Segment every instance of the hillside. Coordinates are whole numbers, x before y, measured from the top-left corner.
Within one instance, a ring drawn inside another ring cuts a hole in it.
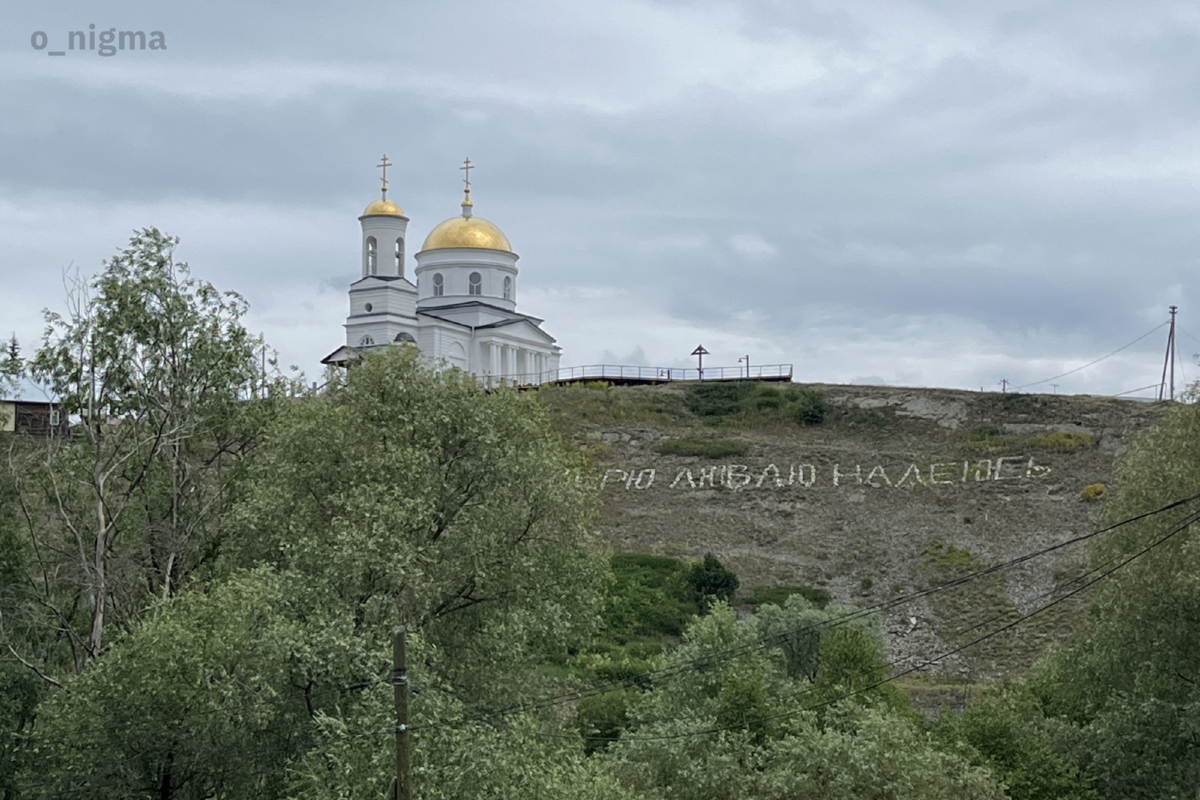
[[[1080,492],[1099,483],[1113,491],[1113,465],[1131,437],[1155,422],[1164,405],[1105,398],[990,393],[860,386],[744,384],[738,389],[697,389],[694,384],[592,388],[581,386],[542,389],[539,394],[559,425],[591,454],[603,479],[601,525],[614,549],[698,559],[711,550],[740,574],[745,595],[766,587],[808,585],[826,589],[838,603],[870,606],[1084,534],[1102,497],[1085,499]],[[893,659],[914,665],[959,646],[1062,595],[1086,566],[1086,546],[1076,545],[896,608],[883,619]],[[929,669],[947,677],[988,678],[1026,665],[1049,644],[1083,624],[1082,594]],[[821,414],[804,410],[815,401]]]

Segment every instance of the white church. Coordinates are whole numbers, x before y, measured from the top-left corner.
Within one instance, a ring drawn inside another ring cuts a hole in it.
[[[384,155],[382,198],[369,204],[361,216],[361,277],[350,285],[345,345],[321,361],[327,365],[344,366],[366,349],[406,343],[414,345],[434,363],[451,365],[478,377],[487,385],[540,383],[558,371],[561,352],[554,339],[540,327],[543,320],[516,311],[518,284],[517,256],[506,236],[492,223],[474,215],[470,193],[469,158],[463,166],[466,176],[461,215],[445,220],[432,229],[414,256],[415,266],[409,279],[406,266],[408,219],[399,205],[387,199],[386,167],[391,166]]]

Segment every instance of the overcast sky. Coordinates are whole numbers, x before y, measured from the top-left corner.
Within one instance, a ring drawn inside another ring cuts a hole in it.
[[[380,154],[393,160],[390,195],[410,216],[410,253],[436,223],[458,213],[462,158],[471,156],[475,213],[501,226],[522,258],[520,310],[540,317],[564,350],[563,366],[609,362],[677,366],[702,342],[713,365],[793,363],[797,380],[997,389],[1002,378],[1019,387],[1073,369],[1124,346],[1167,320],[1169,304],[1179,304],[1180,381],[1199,378],[1200,308],[1194,283],[1200,251],[1200,3],[845,1],[829,2],[507,2],[156,2],[4,3],[0,13],[0,333],[15,332],[30,352],[41,334],[41,309],[64,307],[63,271],[95,272],[139,227],[155,226],[182,239],[177,255],[201,278],[244,295],[252,305],[247,324],[313,378],[321,358],[343,343],[348,284],[359,274],[359,213],[378,194]],[[1118,393],[1158,383],[1166,339],[1165,327],[1113,357],[1055,381],[1058,392]],[[98,29],[162,31],[168,49],[47,56],[92,23]],[[34,50],[33,32],[46,33],[47,49]]]

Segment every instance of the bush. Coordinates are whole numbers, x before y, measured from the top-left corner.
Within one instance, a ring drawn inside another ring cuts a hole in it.
[[[665,440],[659,447],[659,453],[667,455],[690,456],[700,456],[712,458],[720,458],[730,456],[743,455],[749,450],[749,445],[744,442],[732,440],[710,440],[687,438]]]
[[[584,738],[585,752],[589,755],[608,746],[611,742],[616,741],[626,724],[626,712],[629,707],[641,693],[635,689],[623,688],[586,697],[579,704],[576,720],[580,733]]]
[[[693,413],[708,422],[719,423],[728,418],[751,422],[793,421],[802,425],[815,425],[824,422],[828,413],[828,406],[823,393],[817,390],[791,387],[785,389],[755,381],[731,381],[718,383],[702,383],[692,386],[684,405]]]
[[[694,601],[702,608],[706,608],[718,599],[730,602],[740,583],[736,574],[721,563],[717,557],[710,552],[705,555],[703,561],[692,564],[688,569],[687,580],[692,590]]]
[[[1093,437],[1085,433],[1056,431],[1045,435],[1036,437],[1033,444],[1037,447],[1057,452],[1067,452],[1086,447],[1091,446],[1093,442]]]
[[[680,636],[690,617],[699,612],[687,579],[688,565],[676,559],[645,554],[614,554],[610,560],[614,581],[605,603],[603,617],[606,629],[603,634],[620,644],[637,637]]]
[[[781,606],[785,605],[787,598],[793,595],[799,595],[818,609],[822,609],[831,601],[831,595],[827,590],[805,585],[785,585],[773,587],[756,589],[751,596],[741,601],[743,605],[757,606],[769,604]]]
[[[817,425],[824,422],[828,409],[823,393],[813,390],[801,389],[794,392],[795,398],[793,405],[793,415],[796,422],[802,425]]]
[[[1086,486],[1081,490],[1080,495],[1081,500],[1088,502],[1099,500],[1105,496],[1107,492],[1106,484],[1097,483]]]
[[[700,383],[692,387],[686,401],[687,408],[699,417],[717,417],[734,415],[740,412],[742,401],[752,393],[755,386],[748,382],[730,381],[726,382]]]

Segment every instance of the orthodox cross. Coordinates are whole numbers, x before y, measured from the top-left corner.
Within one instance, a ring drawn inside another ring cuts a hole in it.
[[[464,171],[464,183],[465,193],[469,200],[470,188],[470,184],[469,171],[475,167],[471,163],[468,156],[464,161],[464,166],[460,167],[460,170]]]
[[[382,168],[382,196],[385,201],[388,185],[386,174],[387,167],[394,165],[388,161],[386,154],[384,154],[381,163],[376,166]]]

